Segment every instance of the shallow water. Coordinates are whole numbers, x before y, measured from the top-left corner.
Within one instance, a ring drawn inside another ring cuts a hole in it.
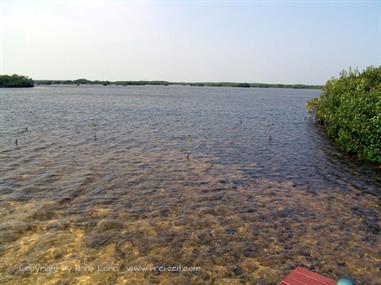
[[[380,169],[342,154],[320,134],[303,107],[307,100],[320,94],[315,90],[221,88],[165,86],[116,87],[53,86],[28,89],[0,89],[0,284],[275,284],[296,266],[303,266],[333,278],[347,276],[362,284],[380,284],[381,276],[381,174]],[[175,272],[155,270],[140,271],[131,270],[131,266],[171,266],[199,267],[198,271]]]

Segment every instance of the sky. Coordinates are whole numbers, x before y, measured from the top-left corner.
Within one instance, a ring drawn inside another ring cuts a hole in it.
[[[37,79],[75,79],[80,78],[109,80],[215,81],[322,84],[328,79],[339,74],[341,70],[350,67],[364,68],[370,65],[377,66],[381,64],[381,0],[367,1],[186,1],[51,1],[13,1],[0,1],[0,74],[22,74]]]

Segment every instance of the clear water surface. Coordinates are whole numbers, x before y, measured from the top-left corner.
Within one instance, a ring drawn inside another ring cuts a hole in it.
[[[323,136],[303,107],[306,101],[321,94],[318,90],[160,86],[113,87],[93,86],[44,86],[27,89],[0,89],[0,284],[275,284],[296,266],[303,266],[333,278],[347,276],[362,284],[381,284],[381,205],[381,170],[375,166],[364,163],[342,153]],[[196,272],[184,271],[176,272],[134,269],[134,267],[162,266],[200,267]]]

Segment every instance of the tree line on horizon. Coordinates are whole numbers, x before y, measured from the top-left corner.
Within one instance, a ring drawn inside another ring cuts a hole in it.
[[[34,81],[30,78],[26,76],[18,75],[15,74],[11,75],[0,75],[0,87],[16,87],[14,88],[21,87],[33,87],[34,85]]]
[[[138,85],[160,85],[165,86],[174,85],[193,86],[224,87],[233,87],[248,88],[252,87],[263,88],[283,88],[306,89],[319,89],[323,86],[319,85],[293,84],[280,84],[258,83],[223,82],[172,82],[160,80],[150,80],[128,81],[119,81],[97,80],[89,80],[84,78],[73,80],[34,80],[26,76],[13,74],[14,75],[0,75],[0,87],[32,87],[36,85],[101,85],[105,86],[112,85],[121,86]]]
[[[75,80],[35,80],[34,82],[38,85],[66,84],[73,85],[105,85],[103,86],[112,85],[122,86],[135,85],[161,85],[165,86],[172,85],[194,86],[225,87],[235,87],[248,88],[252,87],[267,88],[283,88],[306,89],[319,89],[323,86],[321,85],[291,84],[280,84],[258,83],[250,83],[228,82],[173,82],[157,80],[123,81],[106,81],[98,80],[79,79]]]

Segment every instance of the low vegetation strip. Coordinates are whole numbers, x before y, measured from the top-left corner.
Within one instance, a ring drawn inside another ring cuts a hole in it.
[[[166,86],[171,85],[198,86],[221,87],[239,87],[248,88],[252,87],[265,88],[283,88],[306,89],[319,89],[323,86],[317,85],[293,84],[278,84],[256,83],[248,83],[226,82],[182,82],[156,81],[106,81],[96,80],[79,79],[75,80],[35,80],[36,84],[44,85],[59,84],[79,85],[83,84],[98,85],[116,85],[120,86],[137,85],[162,85]]]
[[[34,85],[34,81],[31,79],[25,76],[19,75],[13,74],[15,75],[0,75],[0,87],[33,87]]]
[[[35,85],[50,85],[54,84],[65,85],[105,85],[103,86],[112,85],[122,86],[137,85],[161,85],[165,86],[172,85],[195,86],[224,87],[239,87],[248,88],[252,87],[263,88],[283,88],[306,89],[319,89],[323,86],[317,85],[293,84],[279,84],[257,83],[222,82],[173,82],[157,80],[153,80],[147,81],[143,80],[137,81],[119,81],[97,80],[80,79],[72,80],[33,80],[29,77],[13,74],[15,75],[0,75],[0,87],[32,87]]]
[[[355,154],[361,159],[376,163],[381,163],[381,66],[377,67],[369,67],[361,72],[357,70],[350,69],[341,73],[339,77],[328,80],[322,91],[320,98],[313,99],[307,103],[307,107],[314,115],[316,119],[324,128],[328,136],[334,140],[345,151],[351,154]]]

